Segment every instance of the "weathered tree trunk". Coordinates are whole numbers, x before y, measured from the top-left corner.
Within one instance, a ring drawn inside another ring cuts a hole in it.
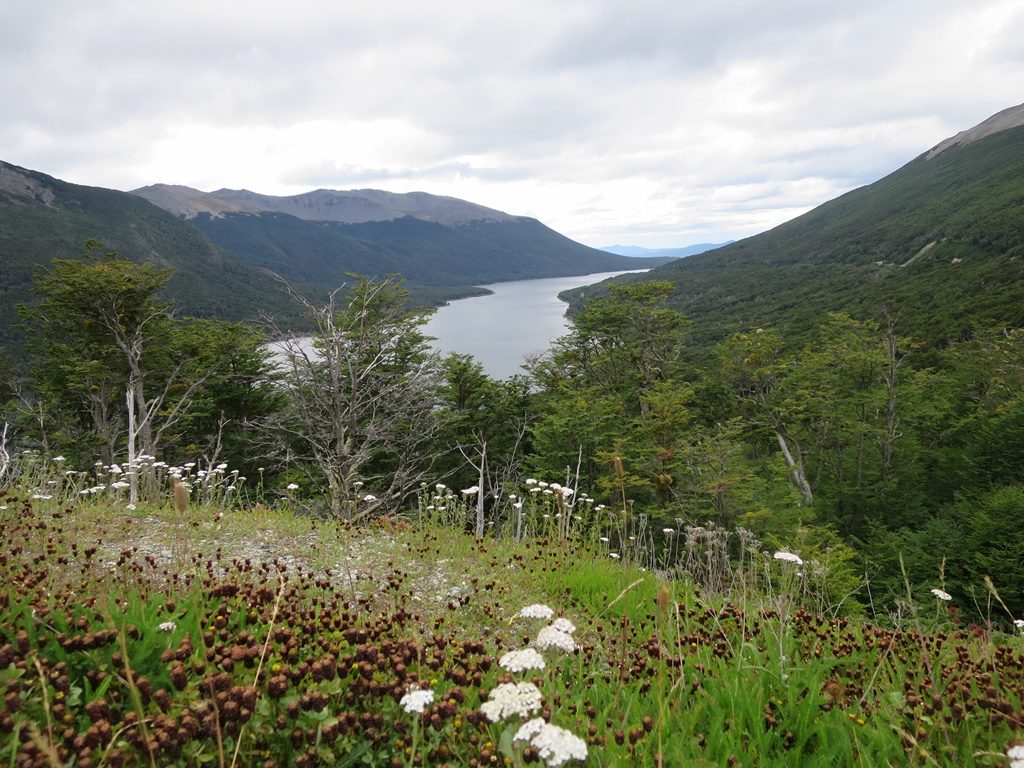
[[[5,478],[8,473],[10,466],[10,454],[7,448],[7,436],[9,423],[4,421],[2,432],[0,432],[0,487],[2,487]]]
[[[813,493],[811,487],[806,478],[801,455],[798,447],[795,458],[784,436],[780,430],[776,429],[775,432],[779,445],[791,474],[792,479],[800,491],[806,505],[813,504]]]
[[[127,442],[128,467],[127,471],[129,484],[129,503],[134,506],[138,500],[138,473],[136,469],[136,445],[137,433],[136,423],[137,417],[133,383],[130,379],[126,392],[126,402],[128,419]]]
[[[484,513],[485,477],[487,443],[484,441],[481,446],[477,498],[476,523],[476,536],[479,538],[483,536],[485,525]]]

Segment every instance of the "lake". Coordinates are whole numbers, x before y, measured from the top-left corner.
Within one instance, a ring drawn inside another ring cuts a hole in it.
[[[438,309],[425,326],[424,332],[435,339],[431,345],[444,355],[453,352],[472,355],[492,378],[503,379],[523,371],[521,365],[526,357],[545,351],[553,340],[567,333],[569,322],[565,315],[567,305],[558,298],[558,294],[565,290],[591,284],[629,271],[620,271],[579,276],[548,278],[496,283],[482,286],[492,291],[491,295],[456,300]],[[639,273],[647,270],[631,270]]]
[[[565,290],[599,282],[613,276],[648,270],[629,270],[577,276],[502,282],[481,286],[493,292],[489,295],[456,300],[436,310],[424,327],[424,333],[433,338],[431,346],[445,356],[452,352],[472,355],[490,377],[502,379],[524,372],[521,367],[525,357],[546,351],[552,341],[568,332],[567,304],[558,299],[558,294]],[[270,348],[280,360],[280,343],[270,343]],[[297,339],[302,346],[308,345],[309,337]]]

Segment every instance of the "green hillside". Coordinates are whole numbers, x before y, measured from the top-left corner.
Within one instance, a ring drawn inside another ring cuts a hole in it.
[[[321,284],[341,281],[348,272],[380,277],[395,272],[412,283],[427,286],[465,286],[498,281],[584,274],[595,272],[648,268],[666,263],[667,259],[636,259],[605,253],[570,240],[533,219],[523,218],[511,221],[482,221],[450,226],[410,216],[355,224],[301,219],[291,215],[269,211],[260,213],[200,214],[188,221],[226,250],[248,264],[270,269],[291,279]]]
[[[956,145],[929,159],[925,154],[880,181],[846,194],[772,230],[719,249],[669,264],[631,281],[672,280],[677,285],[671,301],[694,321],[690,334],[695,344],[703,346],[740,329],[772,325],[797,340],[828,311],[843,311],[859,317],[876,317],[885,306],[898,315],[900,330],[934,344],[970,335],[982,327],[1024,325],[1024,127],[1017,127],[967,145]],[[586,290],[566,294],[578,305]]]
[[[261,313],[273,312],[287,321],[295,312],[274,278],[238,261],[191,226],[137,196],[112,190],[71,184],[46,175],[0,162],[0,303],[0,346],[11,347],[19,343],[16,305],[29,300],[34,268],[45,265],[53,258],[73,258],[82,254],[85,241],[98,239],[104,247],[132,260],[155,263],[175,270],[165,294],[182,314],[238,320],[256,320]]]

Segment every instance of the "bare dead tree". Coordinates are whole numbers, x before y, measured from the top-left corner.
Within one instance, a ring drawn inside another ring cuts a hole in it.
[[[436,435],[442,427],[438,396],[438,361],[419,329],[425,317],[404,308],[405,293],[394,280],[375,281],[362,278],[331,293],[325,305],[316,305],[283,280],[285,289],[304,309],[315,329],[311,342],[291,336],[278,344],[283,367],[280,385],[287,405],[284,411],[265,425],[265,432],[278,446],[279,455],[288,447],[292,462],[306,466],[309,479],[324,490],[332,516],[356,519],[393,509],[407,498],[432,469]]]
[[[0,432],[0,487],[4,487],[5,481],[9,471],[11,462],[11,456],[7,446],[7,439],[9,423],[4,421],[2,432]]]

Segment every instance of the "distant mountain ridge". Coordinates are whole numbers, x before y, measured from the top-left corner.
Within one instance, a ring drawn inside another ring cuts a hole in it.
[[[619,278],[615,282],[672,281],[676,287],[669,301],[692,319],[689,333],[695,349],[705,348],[734,332],[759,327],[776,327],[794,341],[803,337],[830,311],[845,312],[857,317],[877,319],[886,309],[898,318],[897,331],[935,346],[991,328],[1024,327],[1024,105],[1004,110],[975,127],[951,137],[875,183],[853,190],[769,231],[708,252],[672,262],[642,276]],[[600,291],[568,291],[562,296],[576,304]]]
[[[397,193],[368,189],[347,191],[323,189],[290,196],[272,196],[244,190],[222,189],[208,193],[187,187],[160,184],[134,189],[134,193],[171,212],[190,219],[204,212],[216,216],[231,212],[240,213],[274,212],[288,214],[307,221],[330,221],[350,224],[394,220],[408,216],[449,226],[457,226],[475,221],[516,221],[519,217],[456,198],[420,192]]]
[[[603,246],[600,250],[620,255],[632,257],[657,257],[682,258],[722,247],[736,241],[729,241],[718,243],[703,243],[680,247],[652,249],[638,246],[618,245]]]
[[[1001,111],[975,126],[959,133],[939,143],[927,153],[926,158],[930,159],[950,148],[957,145],[967,145],[986,137],[1015,127],[1024,126],[1024,103]]]
[[[351,271],[377,277],[395,273],[420,284],[431,286],[468,286],[511,280],[576,275],[652,267],[668,262],[666,257],[637,260],[590,248],[559,234],[533,218],[513,215],[460,199],[421,192],[394,193],[377,190],[321,190],[285,197],[260,194],[246,190],[219,190],[210,194],[186,187],[158,184],[138,189],[134,193],[179,216],[248,265],[273,271],[287,278],[319,285],[340,284]]]

